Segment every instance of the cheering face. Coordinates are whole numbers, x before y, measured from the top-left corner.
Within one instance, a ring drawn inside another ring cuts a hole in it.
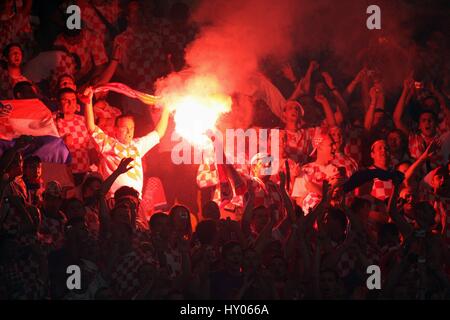
[[[117,125],[115,129],[116,137],[119,142],[123,144],[128,145],[132,140],[134,136],[134,132],[135,126],[134,120],[131,118],[121,118],[117,121]]]
[[[324,139],[319,145],[317,150],[318,154],[320,154],[322,158],[328,161],[329,161],[333,160],[336,149],[336,145],[335,144],[329,135],[325,135]]]
[[[430,113],[424,113],[420,116],[419,121],[419,128],[422,134],[423,134],[427,137],[432,137],[435,135],[436,131],[436,123],[434,118],[432,114]]]
[[[12,66],[13,67],[19,67],[22,62],[22,50],[18,47],[12,46],[14,47],[11,47],[8,53],[8,65]]]
[[[372,148],[371,156],[375,165],[379,167],[387,167],[389,163],[390,159],[390,155],[388,147],[386,143],[387,142],[381,141],[383,142],[376,143]]]
[[[299,108],[292,104],[287,104],[284,112],[285,118],[287,122],[296,123],[299,121],[300,115]]]
[[[64,115],[74,115],[77,110],[77,99],[76,94],[68,92],[70,93],[65,93],[61,95],[60,99],[60,103],[62,111],[63,111]]]

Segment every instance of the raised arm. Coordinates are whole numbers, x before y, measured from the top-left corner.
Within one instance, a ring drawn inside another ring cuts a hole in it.
[[[336,121],[334,115],[334,114],[329,103],[327,99],[324,95],[318,94],[316,92],[315,100],[320,103],[323,109],[327,123],[329,127],[333,127],[336,126]]]
[[[348,108],[347,104],[337,88],[336,87],[330,74],[326,72],[322,72],[322,76],[333,95],[337,104],[338,108],[338,110],[344,114],[348,114]]]
[[[382,86],[376,85],[371,88],[369,92],[370,100],[370,104],[365,116],[364,122],[364,126],[367,131],[370,131],[372,127],[373,123],[374,115],[376,107],[377,108],[384,108],[384,98],[381,87]]]
[[[348,101],[351,96],[359,83],[361,83],[364,77],[366,77],[366,72],[367,72],[366,68],[363,68],[363,69],[359,71],[355,78],[348,84],[343,94],[344,98]]]
[[[110,60],[110,61],[104,70],[100,72],[98,76],[94,76],[92,81],[92,85],[98,86],[101,85],[108,83],[111,79],[116,71],[117,68],[120,60],[121,60],[123,51],[121,47],[118,45],[116,45],[111,59]]]
[[[411,79],[406,79],[403,85],[403,89],[394,111],[393,118],[395,126],[405,134],[408,136],[410,132],[410,130],[405,124],[402,120],[403,115],[404,113],[405,107],[410,97],[410,93],[413,85],[413,80]]]
[[[135,159],[131,158],[123,158],[116,169],[111,175],[107,177],[100,187],[99,212],[100,232],[100,236],[105,237],[108,233],[110,229],[110,219],[109,210],[106,201],[106,195],[109,191],[114,182],[120,175],[125,173],[133,168],[128,165]]]
[[[167,129],[170,112],[168,107],[164,106],[163,108],[162,106],[162,112],[161,117],[155,129],[161,139],[163,137]]]
[[[286,175],[284,172],[280,171],[280,184],[281,194],[284,206],[286,208],[287,214],[291,222],[292,223],[296,223],[297,217],[296,219],[295,210],[293,204],[286,190],[286,183],[290,183],[286,180]]]
[[[251,234],[251,230],[250,226],[252,217],[252,213],[254,206],[254,198],[255,198],[253,185],[251,180],[249,183],[248,193],[248,197],[244,210],[241,222],[241,227],[243,234],[248,238]]]
[[[96,127],[94,114],[92,102],[93,95],[93,91],[92,87],[88,87],[84,92],[84,97],[83,97],[85,104],[85,118],[86,126],[90,134],[94,131]]]
[[[405,219],[402,215],[400,215],[397,209],[397,199],[398,199],[400,183],[395,183],[394,181],[394,189],[392,194],[390,198],[389,197],[388,210],[389,215],[394,222],[397,226],[400,232],[405,238],[409,237],[412,233],[413,232],[413,228]]]
[[[129,164],[135,159],[131,158],[123,158],[116,169],[107,177],[101,186],[101,190],[102,194],[107,194],[115,181],[119,176],[127,172],[133,168],[131,165],[129,168]]]
[[[422,165],[425,161],[431,157],[440,149],[441,145],[441,141],[437,140],[439,139],[434,139],[428,146],[424,152],[422,154],[408,169],[405,173],[405,185],[408,186],[410,185],[412,180],[422,166]]]
[[[310,91],[311,83],[311,79],[313,72],[319,68],[319,64],[315,61],[314,60],[310,62],[308,69],[304,77],[298,82],[297,86],[292,94],[289,98],[289,100],[295,100],[300,96],[303,94],[308,94]]]

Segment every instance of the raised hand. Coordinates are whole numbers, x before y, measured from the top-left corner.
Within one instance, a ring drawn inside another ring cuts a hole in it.
[[[117,173],[119,174],[123,174],[127,172],[133,168],[133,166],[128,167],[128,165],[135,159],[131,158],[123,158],[119,164],[116,170]]]
[[[411,90],[414,86],[414,80],[412,78],[408,78],[403,81],[403,86],[404,90]]]
[[[424,152],[423,155],[425,158],[429,158],[435,155],[440,149],[442,145],[442,143],[441,139],[437,138],[433,139]]]
[[[382,98],[383,96],[383,91],[381,85],[377,84],[370,89],[369,94],[370,98],[372,102],[376,102],[377,100]]]
[[[318,103],[323,104],[328,102],[327,98],[322,94],[318,93],[316,93],[315,98],[315,99]]]
[[[285,77],[286,78],[291,81],[294,82],[297,80],[292,68],[293,67],[289,64],[287,64],[282,67],[282,72]]]
[[[94,94],[94,91],[92,87],[90,86],[83,91],[83,95],[82,95],[79,97],[82,102],[86,104],[90,104],[92,103],[92,99]]]
[[[318,69],[319,69],[320,65],[317,61],[313,60],[312,60],[309,65],[309,69],[312,71],[314,71]]]
[[[334,85],[332,76],[327,72],[322,72],[321,74],[327,85],[330,89],[335,87],[334,86]]]
[[[365,67],[359,71],[354,80],[356,84],[360,82],[364,80],[363,79],[367,77],[367,68]]]

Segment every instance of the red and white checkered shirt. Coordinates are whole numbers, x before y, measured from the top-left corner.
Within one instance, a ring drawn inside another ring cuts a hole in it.
[[[352,127],[346,130],[346,144],[344,148],[344,153],[348,156],[355,160],[358,164],[362,164],[362,147],[364,128]]]
[[[143,178],[142,157],[160,141],[160,137],[156,131],[151,132],[145,136],[139,138],[135,138],[127,145],[120,143],[117,139],[107,135],[98,127],[96,127],[92,134],[96,147],[101,156],[99,171],[105,179],[116,169],[122,159],[128,157],[135,158],[130,164],[133,168],[126,173],[119,176],[114,183],[110,190],[113,193],[122,186],[128,186],[132,187],[142,194],[143,186]]]
[[[245,164],[234,164],[233,166],[240,175],[243,180],[252,183],[255,191],[255,196],[254,205],[257,206],[263,205],[267,207],[274,206],[278,209],[280,216],[283,208],[281,195],[279,187],[274,181],[270,180],[263,182],[261,180],[250,177],[250,166]],[[201,188],[216,186],[216,187],[213,197],[213,201],[220,205],[222,201],[220,188],[219,185],[219,178],[216,164],[208,162],[200,164],[197,174],[197,185]],[[244,208],[244,195],[237,195],[234,193],[230,202],[237,207]]]
[[[132,251],[120,258],[114,270],[111,274],[112,285],[115,291],[119,298],[124,299],[129,299],[139,292],[139,290],[143,284],[139,281],[139,269],[145,264],[150,264],[155,265],[155,261],[153,259],[150,255],[143,255],[135,251]]]
[[[284,157],[291,159],[298,163],[302,164],[307,162],[310,154],[313,149],[311,140],[315,137],[316,128],[309,128],[305,129],[303,128],[294,132],[287,130],[280,130],[280,134],[281,144],[283,148],[282,152]]]
[[[375,198],[379,200],[384,201],[389,198],[392,194],[394,187],[392,180],[390,180],[384,181],[377,178],[376,177],[373,181],[373,187],[372,185],[371,195]],[[376,169],[374,168],[376,167],[372,166],[368,168],[371,169]]]
[[[43,271],[40,266],[39,261],[31,255],[29,257],[14,261],[13,263],[6,265],[0,265],[0,281],[6,288],[8,296],[8,299],[21,300],[41,300],[48,297],[48,284],[43,281],[42,276]]]
[[[356,255],[348,251],[345,251],[340,258],[337,267],[337,271],[341,279],[349,275],[356,267],[357,259]],[[380,255],[377,249],[373,248],[368,244],[364,253],[365,256],[368,261],[369,265],[375,264],[379,265]],[[362,266],[362,268],[365,272],[368,266]]]
[[[162,49],[162,39],[158,34],[151,30],[134,30],[129,28],[115,38],[114,42],[114,46],[119,45],[124,49],[122,60],[120,62],[124,72],[124,76],[132,87],[137,89],[146,91],[153,90],[153,84],[155,80],[169,71],[166,57]]]
[[[170,279],[173,279],[182,274],[182,255],[180,251],[176,249],[170,247],[164,252],[166,261],[166,266],[168,273]]]
[[[347,178],[353,175],[358,169],[358,165],[356,161],[352,158],[342,153],[338,152],[336,152],[334,158],[331,163],[332,164],[336,167],[338,168],[340,167],[344,167],[346,172],[346,176]]]
[[[82,13],[82,19],[87,29],[98,36],[103,43],[108,32],[107,27],[99,16],[96,12],[91,3],[91,1],[81,1],[79,5]],[[95,5],[96,8],[110,24],[114,26],[117,25],[118,19],[121,13],[121,9],[118,0],[111,0],[106,3],[101,5]]]
[[[160,208],[165,205],[167,205],[167,202],[164,187],[161,180],[156,177],[151,177],[146,179],[144,183],[144,187],[143,192],[142,199],[140,203],[138,215],[139,220],[144,223],[146,228],[148,227],[148,222],[151,216],[155,210]]]
[[[409,151],[412,158],[417,159],[421,156],[426,149],[429,144],[435,137],[430,138],[426,138],[426,137],[419,133],[411,133],[409,136]],[[432,156],[429,162],[432,170],[442,165],[446,164],[446,160],[442,150],[440,152],[436,152],[435,156]]]
[[[31,27],[30,21],[30,17],[25,15],[19,14],[15,14],[12,18],[5,20],[0,20],[0,45],[1,51],[7,45],[14,42],[16,43],[20,43],[25,54],[25,57],[32,53],[30,52],[34,43],[33,31]]]
[[[164,41],[164,45],[169,47],[179,52],[183,53],[186,46],[189,42],[193,40],[196,34],[196,30],[191,26],[185,26],[182,30],[175,28],[173,24],[168,21],[164,20],[160,20],[156,27],[158,29],[154,30],[159,33]]]
[[[89,134],[86,126],[84,117],[75,114],[73,119],[69,120],[62,118],[57,119],[56,122],[57,128],[60,136],[70,135],[72,138],[72,143],[68,147],[72,157],[72,162],[71,167],[73,173],[77,173],[88,172],[90,167],[89,156],[89,149],[93,149],[93,144],[91,138]]]
[[[322,185],[324,180],[327,180],[339,174],[337,167],[331,164],[324,166],[312,162],[303,166],[300,170],[300,174],[295,180],[293,189],[291,195],[294,198],[298,198],[302,199],[302,204],[301,206],[305,214],[318,205],[322,198],[321,194],[314,190],[308,190],[307,184],[311,183],[317,186],[321,190]]]
[[[200,164],[198,169],[196,178],[198,187],[201,188],[205,188],[209,187],[216,186],[213,198],[213,200],[220,205],[222,200],[221,193],[219,185],[219,175],[217,169],[217,165],[213,163],[209,162]],[[250,169],[249,165],[243,164],[234,164],[233,166],[245,181],[249,180],[250,173],[249,175]],[[234,194],[231,200],[232,204],[238,207],[243,207],[243,196]]]
[[[113,135],[114,133],[115,121],[116,117],[120,116],[122,114],[120,110],[118,108],[108,105],[104,107],[101,108],[96,105],[94,107],[94,114],[96,119],[100,121],[99,126],[105,133],[109,135]]]
[[[86,212],[85,219],[88,230],[94,234],[98,234],[99,232],[100,225],[99,216],[99,209],[95,206],[85,206]]]
[[[55,41],[54,46],[63,46],[70,52],[77,55],[80,59],[81,64],[81,68],[76,78],[80,78],[86,76],[92,68],[94,66],[99,66],[108,62],[108,58],[102,41],[99,37],[92,33],[87,30],[82,30],[80,36],[81,36],[80,40],[76,43],[70,43],[65,39],[63,35],[59,35]]]
[[[65,74],[68,74],[75,77],[77,70],[77,66],[75,61],[73,57],[69,53],[62,51],[56,51],[55,56],[55,67],[52,71],[50,75],[50,84],[51,88],[56,88],[59,77]]]

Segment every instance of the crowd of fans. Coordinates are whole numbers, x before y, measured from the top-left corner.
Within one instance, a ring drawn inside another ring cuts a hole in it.
[[[136,139],[134,118],[122,107],[111,106],[114,97],[94,93],[93,88],[113,80],[150,93],[157,78],[184,68],[184,47],[195,38],[196,28],[188,21],[189,7],[175,3],[164,17],[146,1],[92,0],[76,1],[83,11],[83,27],[79,30],[65,29],[65,1],[53,1],[40,16],[47,18],[35,23],[32,0],[14,1],[0,1],[0,45],[3,49],[3,65],[0,69],[0,100],[19,99],[40,99],[54,114],[54,122],[73,158],[70,166],[75,192],[71,192],[58,181],[43,182],[42,161],[36,156],[23,157],[22,152],[34,139],[23,135],[0,158],[1,183],[0,238],[0,298],[5,299],[334,299],[450,299],[450,104],[449,66],[421,74],[414,70],[404,80],[401,91],[388,92],[382,73],[370,64],[365,65],[345,87],[314,59],[302,75],[287,64],[273,79],[288,100],[281,114],[279,170],[271,171],[266,167],[270,154],[258,153],[245,165],[218,164],[213,160],[199,165],[196,182],[171,181],[175,184],[185,183],[187,189],[196,183],[202,195],[197,211],[177,202],[151,213],[140,210],[144,180],[142,157],[165,136],[170,112],[164,108],[153,131]],[[367,268],[373,264],[381,268],[381,289],[369,290]],[[67,268],[73,264],[81,268],[81,288],[69,289]],[[449,52],[441,51],[433,54],[448,56]]]

